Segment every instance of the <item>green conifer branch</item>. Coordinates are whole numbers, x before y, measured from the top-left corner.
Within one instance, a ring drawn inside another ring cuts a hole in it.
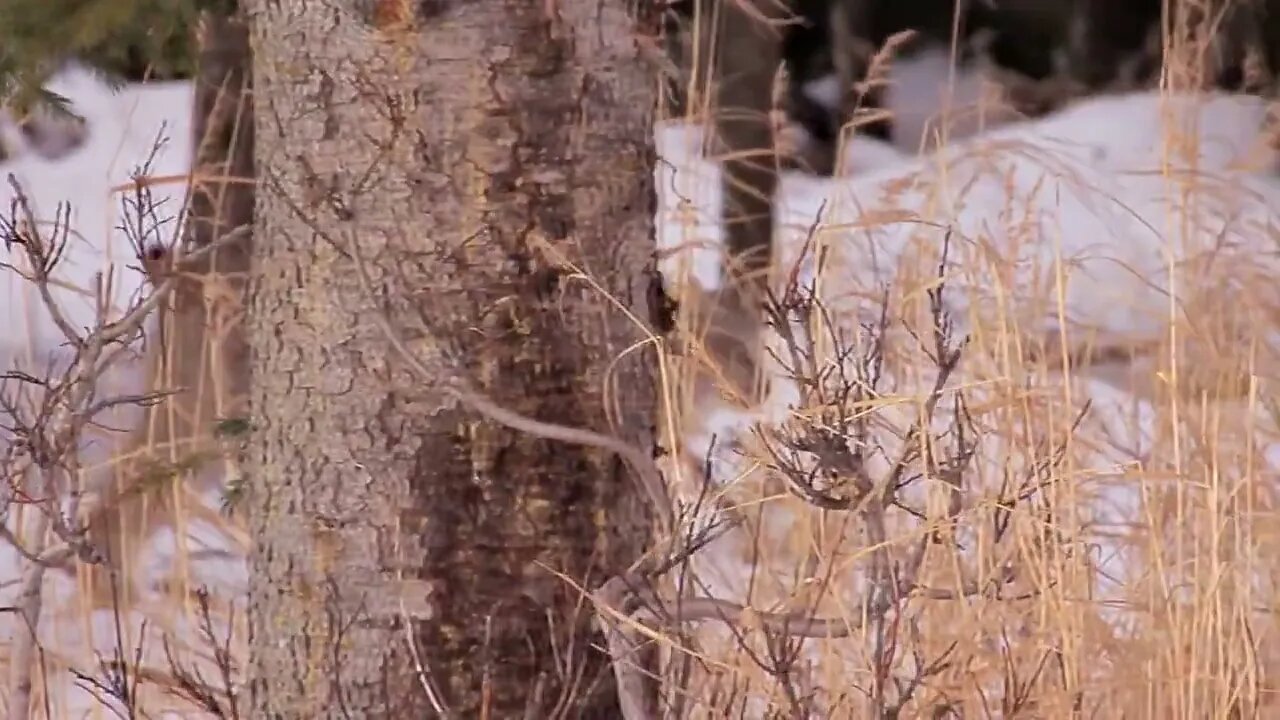
[[[50,77],[67,61],[75,58],[115,87],[123,84],[127,78],[145,67],[152,79],[173,79],[193,76],[197,54],[195,32],[201,12],[234,13],[236,0],[5,0],[0,3],[0,103],[21,116],[39,106],[58,112],[69,112],[68,100],[44,88]]]

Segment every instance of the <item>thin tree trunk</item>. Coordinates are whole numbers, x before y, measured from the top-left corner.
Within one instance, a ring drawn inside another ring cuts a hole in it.
[[[227,14],[205,13],[198,35],[199,67],[194,82],[194,180],[185,234],[188,242],[200,247],[234,235],[234,241],[176,269],[182,277],[162,307],[159,332],[148,349],[148,386],[151,391],[179,391],[146,409],[140,429],[131,436],[125,462],[115,467],[116,477],[101,507],[89,517],[89,534],[106,554],[109,567],[117,571],[113,582],[109,572],[94,571],[92,601],[99,606],[129,605],[135,599],[130,574],[142,545],[158,527],[180,525],[177,509],[180,494],[190,495],[184,506],[200,511],[199,494],[227,476],[218,430],[220,421],[242,417],[246,411],[250,367],[242,322],[244,290],[249,268],[254,197],[253,136],[248,28],[228,1]],[[145,264],[154,282],[172,270],[165,255],[148,253]]]
[[[260,184],[250,336],[253,355],[250,524],[253,531],[250,687],[253,717],[430,717],[443,708],[457,718],[617,717],[608,662],[589,633],[590,606],[560,572],[591,588],[636,559],[647,541],[648,520],[635,477],[607,452],[533,437],[490,421],[448,391],[450,379],[461,378],[506,408],[548,422],[609,432],[641,448],[652,449],[656,398],[652,354],[633,349],[645,336],[623,310],[646,323],[653,262],[652,112],[656,82],[632,41],[636,26],[622,0],[379,2],[363,17],[338,0],[259,0],[252,4]],[[422,379],[388,339],[383,316],[432,375]]]

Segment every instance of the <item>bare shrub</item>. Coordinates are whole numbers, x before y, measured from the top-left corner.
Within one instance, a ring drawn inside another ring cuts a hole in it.
[[[108,698],[114,711],[135,718],[148,683],[143,650],[149,651],[147,621],[135,633],[133,557],[113,537],[147,538],[150,529],[174,522],[191,470],[222,454],[227,443],[194,447],[157,447],[152,433],[133,431],[131,426],[176,410],[188,431],[204,423],[204,437],[216,438],[224,429],[187,411],[200,409],[198,371],[212,364],[200,359],[221,347],[205,316],[207,302],[200,288],[171,268],[198,266],[244,235],[242,228],[199,248],[181,244],[184,208],[172,208],[152,194],[151,164],[164,143],[158,138],[149,159],[136,169],[122,201],[122,229],[138,265],[126,269],[146,273],[152,282],[131,297],[123,309],[115,305],[123,268],[109,267],[95,275],[91,288],[68,287],[59,268],[85,242],[70,227],[70,205],[60,205],[51,221],[42,220],[14,176],[8,177],[15,197],[0,227],[6,256],[0,270],[20,276],[31,287],[49,324],[63,337],[60,348],[38,367],[17,366],[0,373],[0,422],[6,440],[0,489],[0,536],[19,553],[23,567],[12,612],[17,618],[7,660],[10,716],[21,718],[40,696],[48,709],[57,684],[47,685],[65,666],[88,693]],[[41,642],[52,626],[43,602],[48,584],[84,568],[98,578],[94,604],[113,616],[111,649],[91,672]],[[90,529],[124,508],[133,508],[127,533],[105,534]],[[165,373],[176,335],[188,344],[176,350],[196,355],[176,364],[198,372],[175,378]],[[87,295],[93,309],[91,325],[78,324],[68,305]],[[182,632],[162,620],[166,651],[175,657]],[[204,602],[204,634],[214,634],[208,603]],[[147,459],[160,450],[170,462]],[[207,515],[223,526],[227,521],[213,511]],[[177,323],[160,320],[184,312]],[[199,498],[189,506],[204,507]]]

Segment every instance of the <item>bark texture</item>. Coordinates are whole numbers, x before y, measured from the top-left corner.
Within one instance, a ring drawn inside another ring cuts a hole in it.
[[[474,0],[428,3],[262,0],[252,2],[260,186],[250,327],[253,364],[250,525],[254,538],[249,681],[253,717],[432,717],[444,707],[452,718],[617,717],[611,675],[589,629],[590,606],[554,570],[592,588],[640,556],[650,522],[633,477],[617,458],[600,451],[543,440],[489,422],[442,391],[444,379],[460,375],[499,404],[540,420],[610,432],[645,449],[653,446],[656,395],[651,354],[632,349],[645,335],[627,313],[647,324],[653,268],[652,114],[656,82],[634,43],[636,20],[622,0]],[[379,329],[383,313],[437,378],[416,378]]]

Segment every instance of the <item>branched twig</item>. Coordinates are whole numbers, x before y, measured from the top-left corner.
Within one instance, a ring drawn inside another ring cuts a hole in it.
[[[98,416],[118,406],[155,404],[165,393],[129,394],[100,397],[99,383],[110,368],[126,360],[132,345],[143,337],[147,321],[170,293],[177,279],[168,277],[140,299],[133,300],[119,317],[113,317],[111,298],[114,293],[111,276],[95,275],[88,293],[94,302],[92,324],[77,328],[55,297],[55,289],[64,285],[53,277],[67,250],[70,236],[70,205],[60,203],[50,230],[44,232],[26,193],[12,174],[7,180],[14,193],[8,218],[0,218],[0,233],[6,252],[25,256],[26,273],[13,262],[0,263],[0,270],[17,274],[33,285],[45,310],[72,357],[61,377],[39,378],[27,372],[6,369],[0,376],[0,409],[7,417],[3,430],[13,436],[0,463],[0,520],[7,519],[7,505],[14,500],[34,505],[39,510],[21,539],[6,526],[0,526],[0,539],[13,544],[27,563],[21,579],[17,609],[26,628],[15,636],[10,656],[9,697],[10,717],[19,720],[29,717],[43,584],[46,569],[62,565],[73,556],[94,564],[103,561],[88,540],[77,518],[90,513],[103,501],[106,477],[99,486],[84,488],[79,455],[86,429],[98,425]],[[158,202],[141,188],[126,208],[137,221],[123,227],[141,260],[148,237],[154,239],[167,221],[157,215]],[[121,699],[127,712],[135,713],[136,683],[123,676],[102,681],[79,680],[91,692],[105,693]],[[184,260],[196,260],[240,238],[249,228],[240,228],[202,248],[180,254]],[[154,154],[135,173],[135,185],[142,188]]]
[[[215,684],[206,680],[198,670],[187,669],[175,656],[168,638],[164,642],[164,650],[175,685],[170,691],[221,720],[239,720],[239,702],[234,679],[238,673],[231,651],[232,633],[229,629],[224,640],[220,642],[214,629],[208,591],[202,587],[196,593],[199,632],[201,640],[213,649],[213,659],[218,675]],[[228,627],[235,626],[232,621]]]

